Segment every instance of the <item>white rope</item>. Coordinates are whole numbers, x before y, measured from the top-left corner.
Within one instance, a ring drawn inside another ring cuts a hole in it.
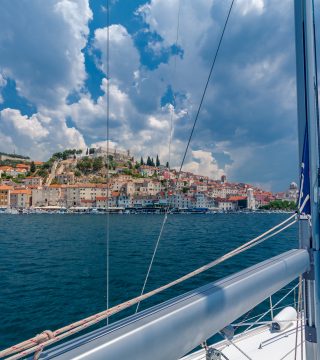
[[[272,300],[272,296],[269,297],[270,305],[271,318],[273,321],[274,316],[273,309]]]
[[[299,209],[299,213],[302,213],[302,211],[304,208],[306,204],[310,197],[309,194],[305,197],[305,199],[302,204],[300,208]]]

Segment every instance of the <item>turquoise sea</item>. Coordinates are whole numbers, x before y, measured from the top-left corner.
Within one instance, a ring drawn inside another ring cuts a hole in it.
[[[0,215],[0,311],[2,319],[0,329],[0,347],[3,348],[28,338],[46,329],[54,330],[62,326],[106,309],[106,215],[43,215]],[[205,264],[263,232],[288,217],[289,214],[240,214],[191,215],[170,215],[167,222],[146,290],[151,290]],[[114,305],[135,296],[140,293],[143,282],[163,218],[163,215],[110,215],[110,304]],[[285,232],[197,277],[156,296],[142,304],[141,309],[225,276],[297,246],[297,225],[285,231]],[[133,307],[114,317],[111,321],[134,312]],[[267,303],[261,305],[257,311],[265,310]]]

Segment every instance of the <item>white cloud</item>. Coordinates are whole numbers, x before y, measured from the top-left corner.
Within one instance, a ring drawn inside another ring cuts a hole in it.
[[[109,45],[110,51],[110,73],[109,75],[112,82],[115,82],[123,88],[127,88],[133,85],[136,76],[135,75],[140,66],[139,53],[135,47],[132,39],[123,25],[111,25],[109,28],[109,37],[110,41]],[[106,75],[107,63],[107,36],[108,28],[100,28],[95,31],[94,47],[102,52],[102,57],[99,65]]]
[[[226,169],[236,180],[253,163],[263,171],[262,164],[271,157],[266,150],[260,158],[257,154],[266,143],[273,145],[282,137],[293,138],[296,127],[293,123],[295,114],[295,81],[291,68],[294,63],[293,44],[293,24],[290,20],[290,2],[274,0],[239,0],[235,4],[216,65],[213,78],[209,86],[192,142],[186,165],[196,171],[219,176],[221,169],[208,149],[219,148],[220,153],[228,152],[232,162]],[[88,0],[31,0],[27,3],[17,0],[4,0],[0,17],[0,73],[15,80],[19,93],[37,106],[38,113],[26,118],[18,113],[4,113],[6,121],[1,128],[1,141],[8,145],[12,139],[23,148],[27,144],[32,147],[30,140],[34,135],[35,150],[46,154],[56,143],[56,147],[85,145],[82,134],[92,143],[99,143],[106,140],[106,79],[102,80],[101,89],[104,93],[95,101],[83,86],[86,76],[82,49],[87,45],[88,23],[92,17]],[[150,70],[140,62],[141,49],[136,48],[133,37],[123,25],[118,24],[110,26],[110,128],[111,140],[126,148],[130,148],[134,153],[154,156],[158,153],[163,163],[168,157],[168,144],[170,124],[170,106],[162,104],[163,96],[170,84],[177,95],[177,103],[173,113],[174,131],[171,166],[179,164],[200,98],[229,4],[212,0],[183,0],[181,4],[180,28],[178,46],[182,50],[180,56],[167,58]],[[157,33],[161,38],[146,37],[149,45],[143,51],[161,59],[161,54],[169,51],[176,39],[178,5],[180,0],[151,0],[137,10],[148,26],[143,31],[150,35]],[[103,57],[95,59],[101,70],[106,73],[107,28],[95,30],[91,49],[100,51]],[[79,101],[71,105],[66,105],[67,94],[81,90]],[[71,118],[76,128],[67,128],[66,117]],[[269,28],[278,28],[276,37],[270,36]],[[46,130],[53,134],[51,138],[45,134]],[[26,124],[30,124],[30,134],[26,129]],[[206,151],[191,151],[203,147]],[[174,74],[175,59],[177,67]]]
[[[60,149],[71,148],[81,148],[85,147],[85,143],[83,137],[76,129],[67,127],[63,119],[55,118],[50,118],[39,113],[37,113],[29,117],[21,114],[19,110],[7,108],[0,111],[0,127],[1,139],[5,140],[2,144],[2,150],[11,151],[10,147],[14,147],[18,153],[29,155],[36,159],[46,159],[54,152]]]
[[[92,13],[89,7],[88,0],[34,0],[26,2],[17,0],[6,0],[1,3],[2,8],[0,15],[0,72],[16,81],[18,92],[39,107],[43,106],[53,108],[64,103],[66,96],[74,90],[80,89],[86,76],[84,64],[84,57],[81,50],[85,47],[89,31],[88,22],[92,17]]]
[[[3,103],[4,100],[3,99],[1,92],[2,92],[2,88],[4,88],[6,86],[7,82],[7,81],[0,72],[0,104]]]
[[[237,5],[240,9],[241,12],[243,16],[245,16],[251,12],[253,12],[257,14],[262,14],[262,13],[264,10],[265,5],[264,0],[240,0]]]
[[[7,81],[1,73],[0,74],[0,88],[3,87],[5,87],[7,83]]]
[[[0,75],[0,88],[6,85],[6,77],[15,81],[17,92],[29,102],[35,105],[38,111],[31,116],[23,116],[19,110],[7,108],[1,111],[1,138],[5,140],[1,147],[12,144],[19,152],[29,154],[37,158],[44,159],[53,152],[68,147],[84,147],[85,143],[82,135],[74,128],[66,126],[66,117],[69,111],[65,101],[69,94],[82,88],[87,75],[85,69],[83,49],[86,45],[89,32],[88,23],[92,17],[89,0],[32,0],[28,1],[10,0],[4,0],[1,5],[2,9],[0,13]]]
[[[220,169],[216,161],[211,152],[202,150],[196,150],[192,152],[192,161],[186,163],[183,169],[185,171],[189,171],[197,174],[204,175],[208,176],[214,179],[220,179],[223,174],[225,174],[224,169]]]

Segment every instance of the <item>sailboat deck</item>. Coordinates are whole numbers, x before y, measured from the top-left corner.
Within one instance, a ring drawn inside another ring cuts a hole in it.
[[[225,357],[222,356],[221,359],[236,360],[246,360],[250,359],[255,360],[294,360],[292,359],[300,360],[305,358],[305,346],[301,351],[301,329],[299,325],[297,333],[296,324],[293,324],[283,332],[271,332],[269,326],[265,325],[261,326],[247,332],[247,334],[242,334],[236,335],[231,343],[227,339],[213,345],[214,348],[221,351]],[[206,353],[204,349],[195,352],[184,357],[180,360],[206,360]],[[297,351],[296,348],[296,342],[297,344]]]

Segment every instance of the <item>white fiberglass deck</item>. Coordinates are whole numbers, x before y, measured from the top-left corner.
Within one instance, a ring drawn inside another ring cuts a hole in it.
[[[271,332],[269,326],[266,325],[258,327],[250,331],[246,334],[240,334],[235,336],[232,340],[232,345],[227,339],[213,345],[214,348],[221,351],[225,357],[225,359],[222,355],[221,359],[236,360],[283,360],[294,360],[292,359],[301,360],[301,329],[299,325],[298,330],[298,334],[296,334],[296,325],[293,324],[283,332]],[[182,358],[181,360],[206,360],[206,355],[205,350],[203,349]],[[295,358],[295,351],[296,337],[297,339],[297,354]],[[305,347],[303,341],[303,357],[305,360]],[[246,357],[243,353],[247,355]]]

